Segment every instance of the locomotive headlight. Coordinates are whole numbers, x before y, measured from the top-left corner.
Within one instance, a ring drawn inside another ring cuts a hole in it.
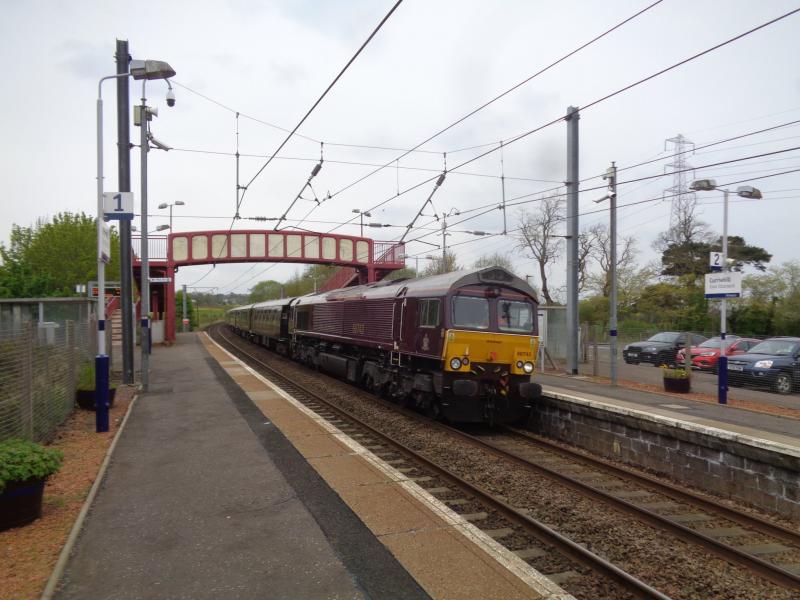
[[[462,362],[460,358],[456,357],[453,357],[450,362],[450,366],[452,370],[458,370],[462,367]]]
[[[464,357],[462,360],[462,365],[464,366],[468,366],[470,363],[470,361],[468,357]]]
[[[523,361],[518,361],[516,362],[516,366],[518,369],[522,369],[523,367]]]
[[[534,366],[532,362],[525,362],[523,366],[523,369],[525,373],[530,374],[534,371]]]

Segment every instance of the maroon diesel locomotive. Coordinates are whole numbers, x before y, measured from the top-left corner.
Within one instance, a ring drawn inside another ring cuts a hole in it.
[[[441,416],[453,422],[510,423],[526,419],[542,388],[531,380],[538,352],[537,302],[531,287],[524,281],[498,266],[472,271],[462,271],[414,279],[387,281],[245,306],[228,311],[226,321],[239,334],[311,366],[347,380],[383,396],[419,408],[435,418]]]

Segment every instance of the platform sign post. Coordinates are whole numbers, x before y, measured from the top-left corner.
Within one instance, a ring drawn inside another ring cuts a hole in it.
[[[103,198],[104,220],[133,220],[134,210],[133,211],[134,201],[134,197],[132,192],[103,192]]]
[[[735,271],[723,271],[705,274],[705,298],[721,298],[720,356],[718,360],[718,404],[727,404],[728,379],[727,366],[727,344],[726,340],[727,330],[727,298],[741,298],[742,273]],[[722,266],[724,266],[727,252],[723,252]]]
[[[712,271],[723,271],[723,260],[724,260],[722,252],[709,252],[709,265]]]
[[[742,273],[734,271],[724,271],[726,272],[710,273],[705,275],[705,298],[737,298],[741,297],[742,281]]]

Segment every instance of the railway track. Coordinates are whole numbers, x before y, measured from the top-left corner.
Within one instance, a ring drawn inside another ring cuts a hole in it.
[[[791,552],[800,548],[800,537],[797,533],[651,478],[584,455],[534,437],[525,431],[511,429],[474,434],[427,420],[414,413],[403,411],[405,415],[444,432],[493,455],[503,461],[525,469],[602,503],[683,540],[713,552],[727,561],[738,564],[774,583],[792,590],[800,590],[800,577],[791,571],[792,565],[781,565],[766,561],[743,547],[723,543],[719,532],[740,537],[754,531],[757,536],[768,536],[771,541],[751,545],[757,552],[771,546],[776,549],[775,538],[794,547],[780,546]],[[255,346],[218,328],[214,333],[240,354],[246,354],[248,362],[267,372],[267,376],[307,405],[350,433],[352,427],[365,431],[372,446],[387,446],[403,458],[387,457],[391,461],[409,461],[426,474],[416,479],[434,476],[435,482],[428,488],[435,491],[457,488],[456,497],[443,499],[454,509],[470,510],[475,502],[462,497],[470,497],[489,510],[465,513],[467,520],[484,522],[493,537],[509,528],[497,526],[496,519],[489,516],[489,511],[540,542],[555,549],[563,556],[611,580],[634,597],[663,598],[667,596],[531,516],[528,511],[513,506],[502,497],[478,486],[402,443],[377,430],[353,414],[329,402],[311,389],[287,377],[253,354]],[[687,523],[706,523],[714,518],[736,523],[735,527],[718,527],[713,531],[692,529]],[[690,508],[679,515],[665,516],[653,510],[654,506],[663,508],[671,502]],[[512,547],[519,557],[535,558],[542,555],[541,547]],[[648,503],[633,501],[655,493],[669,500]],[[568,573],[576,574],[568,569],[550,577],[559,582]],[[605,490],[618,487],[613,481],[628,489]],[[510,546],[520,546],[520,540],[516,539]],[[630,489],[632,484],[640,489]]]

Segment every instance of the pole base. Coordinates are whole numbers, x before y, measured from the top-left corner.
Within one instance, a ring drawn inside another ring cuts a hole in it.
[[[95,391],[96,413],[96,433],[109,432],[109,356],[104,355],[97,355],[95,359]]]

